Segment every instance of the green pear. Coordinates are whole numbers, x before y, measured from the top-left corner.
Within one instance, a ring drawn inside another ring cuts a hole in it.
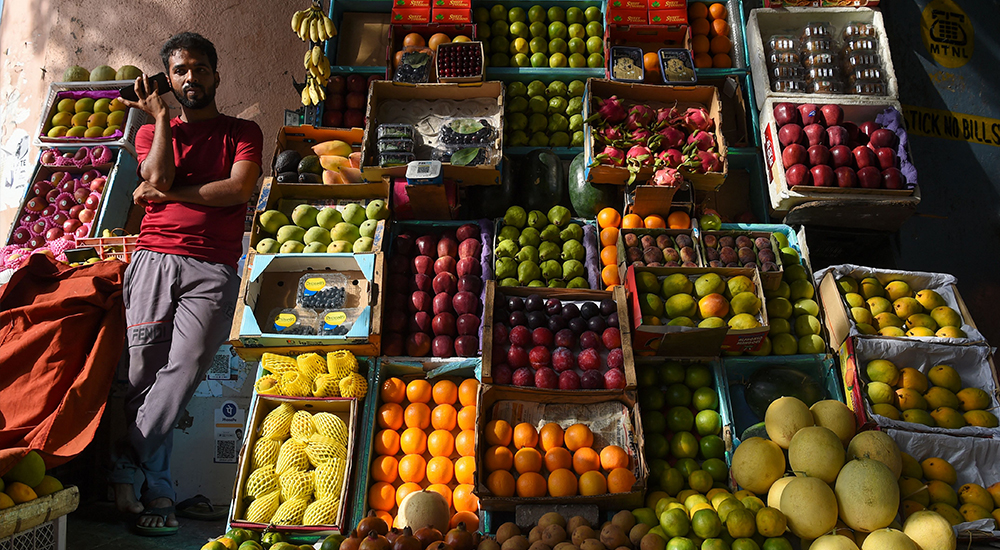
[[[511,226],[518,229],[524,228],[527,222],[527,214],[523,208],[519,206],[510,206],[507,210],[504,216],[504,224],[507,226]]]
[[[561,228],[565,226],[569,223],[571,216],[570,210],[564,206],[556,205],[549,210],[547,214],[547,218],[549,222]]]
[[[589,282],[583,276],[579,276],[573,278],[567,283],[566,288],[590,288]]]
[[[496,278],[499,280],[509,279],[514,278],[516,287],[516,279],[518,266],[518,262],[511,257],[499,257],[496,262]]]
[[[549,223],[547,216],[542,212],[537,210],[533,210],[528,214],[527,225],[539,231],[545,228]]]
[[[573,240],[582,241],[584,235],[582,226],[575,223],[570,223],[560,232],[559,236],[562,241]]]
[[[277,210],[268,210],[260,214],[259,221],[261,226],[264,231],[273,235],[283,226],[291,224],[291,222],[285,214]]]

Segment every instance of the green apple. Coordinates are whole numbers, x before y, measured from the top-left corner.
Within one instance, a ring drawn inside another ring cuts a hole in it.
[[[582,24],[576,23],[570,24],[567,28],[568,36],[571,38],[583,38],[587,36],[585,28]]]
[[[585,19],[589,22],[599,22],[602,18],[602,14],[600,8],[593,6],[589,6],[584,12]]]
[[[548,33],[550,40],[558,38],[564,40],[568,38],[568,33],[566,25],[560,21],[554,21],[549,24],[548,29]]]
[[[518,21],[510,25],[509,31],[512,36],[523,38],[528,38],[530,34],[528,26],[524,22]]]
[[[588,67],[593,68],[604,68],[604,56],[598,53],[593,53],[587,58],[587,63]]]
[[[590,54],[603,54],[604,48],[603,40],[600,37],[593,36],[588,38],[586,42],[587,52]]]
[[[580,80],[572,80],[568,85],[567,89],[570,97],[582,97],[584,94],[586,88],[586,84]]]
[[[473,21],[476,23],[488,23],[490,19],[490,12],[487,8],[483,7],[476,7],[473,12]]]
[[[509,50],[511,55],[520,54],[527,54],[530,52],[529,45],[528,41],[524,38],[518,38],[514,39],[510,44]]]
[[[564,53],[564,54],[568,52],[568,44],[564,39],[560,38],[554,38],[550,39],[548,48],[550,53]]]
[[[509,141],[510,145],[514,147],[523,146],[527,146],[529,139],[526,133],[522,130],[516,130],[510,134]],[[505,143],[509,142],[505,139]]]
[[[549,67],[566,67],[568,63],[567,56],[563,53],[553,53],[549,58]]]
[[[524,9],[520,7],[514,7],[509,10],[508,15],[508,20],[512,22],[525,22],[527,19],[527,15]]]
[[[511,113],[521,113],[527,110],[528,106],[528,99],[523,96],[516,96],[508,102],[507,107],[507,111]]]
[[[504,6],[500,4],[496,4],[491,8],[489,13],[492,20],[501,20],[505,21],[507,14],[507,10]]]
[[[544,83],[538,80],[533,80],[528,84],[527,89],[527,93],[529,97],[532,97],[541,95],[545,95],[547,87]]]
[[[546,15],[546,10],[542,6],[538,5],[534,5],[527,11],[528,20],[532,22],[544,22]]]
[[[543,113],[547,112],[548,108],[548,102],[544,96],[538,95],[540,96],[533,96],[529,99],[529,103],[528,108],[531,113]]]
[[[553,97],[549,100],[548,109],[548,113],[557,113],[561,115],[565,113],[568,102],[564,97]]]
[[[604,32],[603,25],[598,21],[592,21],[586,24],[585,31],[588,36],[597,37],[603,37]]]
[[[544,147],[548,146],[549,142],[548,136],[544,133],[540,132],[536,132],[531,136],[529,140],[528,145],[532,147]]]
[[[566,13],[566,23],[581,23],[585,22],[585,16],[583,11],[578,7],[573,7],[567,8]]]
[[[568,147],[570,144],[570,137],[568,133],[564,131],[559,131],[552,134],[549,140],[549,146],[554,147]]]
[[[527,86],[522,82],[518,81],[514,81],[507,85],[506,91],[506,95],[510,97],[527,96]]]
[[[568,59],[568,65],[573,68],[582,68],[587,67],[587,59],[583,54],[579,53],[572,53]]]
[[[528,131],[532,133],[540,132],[546,128],[548,124],[548,118],[543,114],[539,113],[531,114],[528,120]]]
[[[506,118],[506,123],[511,130],[522,130],[526,128],[528,123],[528,118],[523,112],[516,112],[514,113],[510,113]]]
[[[574,37],[569,39],[567,43],[569,52],[571,54],[582,54],[587,53],[587,54],[591,53],[587,51],[586,42],[582,38]]]
[[[534,54],[539,53],[546,54],[548,51],[548,42],[544,38],[538,37],[534,37],[529,43],[529,47],[530,51]]]
[[[532,67],[548,67],[548,58],[545,53],[537,52],[532,55],[530,59]]]
[[[530,60],[528,56],[524,53],[516,53],[512,58],[510,63],[512,67],[530,67]]]
[[[492,55],[490,59],[490,64],[495,67],[505,67],[509,66],[509,56],[504,53],[497,52]]]

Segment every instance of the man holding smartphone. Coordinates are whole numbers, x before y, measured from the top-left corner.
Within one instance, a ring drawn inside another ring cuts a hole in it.
[[[215,45],[198,34],[186,32],[171,37],[160,50],[172,93],[180,104],[181,115],[171,119],[163,91],[145,74],[134,85],[136,100],[121,99],[128,107],[142,109],[155,123],[141,127],[136,137],[140,182],[133,194],[135,204],[145,209],[136,253],[125,274],[124,289],[129,357],[129,386],[126,398],[127,435],[115,451],[111,479],[119,511],[138,514],[135,529],[143,535],[175,534],[178,525],[174,512],[175,493],[169,470],[173,428],[229,331],[239,286],[237,263],[241,256],[246,207],[261,171],[263,133],[256,123],[220,114],[214,96],[220,82]],[[140,504],[135,498],[133,486],[137,469],[145,475]]]

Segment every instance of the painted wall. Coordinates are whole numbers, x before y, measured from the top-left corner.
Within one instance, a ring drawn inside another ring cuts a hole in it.
[[[299,97],[292,86],[292,77],[303,78],[301,61],[305,46],[290,30],[289,21],[293,12],[308,7],[308,1],[282,2],[270,0],[224,0],[218,3],[195,0],[5,0],[0,19],[0,200],[0,241],[4,243],[39,151],[28,147],[39,121],[50,83],[61,81],[65,68],[75,64],[90,69],[103,63],[116,68],[131,63],[151,75],[162,70],[158,49],[165,40],[177,32],[194,31],[213,41],[218,52],[221,83],[216,97],[221,112],[254,121],[263,129],[265,163],[272,157],[274,136],[283,122],[284,110],[300,108]]]

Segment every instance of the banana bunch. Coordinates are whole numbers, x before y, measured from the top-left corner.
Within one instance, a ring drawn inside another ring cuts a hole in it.
[[[321,42],[338,35],[333,21],[323,13],[318,4],[314,2],[312,6],[308,9],[295,12],[291,20],[291,27],[301,40],[315,42]]]
[[[314,105],[318,105],[326,99],[325,85],[311,75],[306,75],[306,81],[301,94],[301,100],[303,105],[307,106]]]
[[[311,49],[307,50],[304,57],[304,66],[307,70],[306,83],[302,91],[302,101],[303,105],[314,105],[318,104],[324,100],[326,96],[325,89],[330,77],[330,64],[329,60],[325,55],[319,45],[314,45]]]

